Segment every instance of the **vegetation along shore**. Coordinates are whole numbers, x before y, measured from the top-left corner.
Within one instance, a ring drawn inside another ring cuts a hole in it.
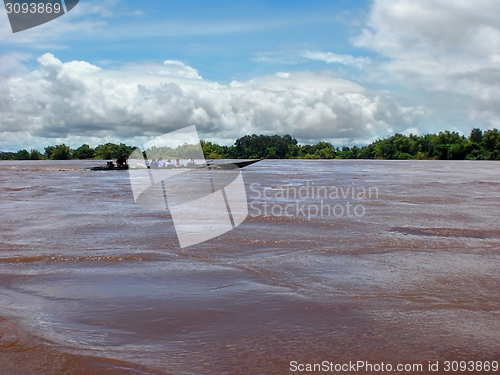
[[[448,160],[500,160],[500,131],[495,129],[484,131],[475,127],[467,137],[456,132],[444,131],[437,134],[413,135],[396,134],[387,138],[377,140],[367,146],[337,147],[328,142],[322,141],[312,145],[306,144],[299,145],[297,140],[289,135],[247,135],[237,139],[233,145],[227,146],[205,141],[200,141],[206,159],[251,159],[255,158],[278,159],[425,159]],[[107,143],[93,148],[85,143],[75,150],[64,144],[45,147],[44,153],[34,149],[30,151],[24,149],[16,152],[0,152],[0,160],[33,160],[52,159],[56,160],[79,159],[114,159],[123,154],[129,154],[137,148],[123,144]],[[186,147],[182,146],[170,150],[173,157],[185,157]],[[148,150],[149,157],[154,157],[155,150]]]

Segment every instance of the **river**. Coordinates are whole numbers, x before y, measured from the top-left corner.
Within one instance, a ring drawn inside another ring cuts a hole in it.
[[[417,374],[394,369],[397,364],[422,364],[421,374],[445,373],[445,361],[500,361],[500,168],[498,162],[458,161],[265,160],[243,169],[249,210],[249,217],[235,229],[200,244],[181,249],[170,213],[145,210],[135,205],[127,171],[93,172],[86,169],[99,161],[0,161],[0,373],[8,374],[293,374],[298,365],[359,362],[395,366],[391,373]],[[438,363],[438,371],[431,371],[429,365]],[[349,370],[323,373],[354,373]]]

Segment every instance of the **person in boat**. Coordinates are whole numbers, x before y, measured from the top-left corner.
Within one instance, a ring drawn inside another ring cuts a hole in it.
[[[161,156],[158,160],[158,168],[165,168],[165,162]]]
[[[186,167],[191,166],[195,164],[194,159],[190,158],[184,163],[185,168]]]
[[[116,160],[117,167],[120,168],[124,169],[128,169],[129,165],[128,167],[127,159],[127,155],[123,154]],[[109,168],[109,164],[108,162],[108,166]]]
[[[108,161],[107,164],[107,168],[110,169],[114,169],[115,166],[113,162],[112,161]]]
[[[174,163],[173,162],[173,167],[177,168],[180,167],[180,159],[176,159]]]
[[[156,159],[152,159],[152,161],[150,165],[150,168],[158,168],[158,163]]]
[[[172,168],[173,166],[172,161],[171,163],[171,159],[168,159],[166,163],[165,164],[165,168]]]

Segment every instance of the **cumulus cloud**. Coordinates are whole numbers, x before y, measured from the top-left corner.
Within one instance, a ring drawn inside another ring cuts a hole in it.
[[[375,0],[370,15],[369,23],[352,42],[357,46],[375,51],[383,57],[383,62],[370,71],[374,79],[397,84],[413,89],[424,91],[430,95],[429,104],[435,108],[437,113],[444,109],[435,106],[451,102],[455,107],[455,117],[460,109],[464,109],[464,120],[482,120],[491,126],[498,124],[500,117],[500,21],[500,2],[493,0],[470,1],[452,0]]]
[[[490,55],[492,51],[498,51],[500,39],[498,33],[500,23],[497,16],[500,11],[500,3],[494,0],[484,0],[473,2],[469,2],[458,0],[422,0],[417,2],[408,0],[376,0],[371,11],[369,25],[355,41],[358,45],[370,47],[392,57],[400,57],[402,51],[411,54],[410,58],[414,57],[419,58],[423,54],[427,57],[444,52],[448,53],[474,52],[482,57]]]
[[[166,69],[161,71],[162,74],[171,75],[179,77],[192,78],[202,78],[195,69],[192,68],[183,64],[182,62],[173,60],[165,60],[164,65]]]
[[[225,85],[202,78],[196,69],[179,61],[167,60],[162,64],[130,64],[114,69],[102,68],[84,61],[62,62],[51,53],[39,56],[37,69],[24,69],[0,75],[0,131],[3,139],[30,134],[30,142],[51,143],[56,139],[74,142],[87,138],[119,141],[163,134],[186,126],[196,125],[203,138],[220,142],[231,141],[246,134],[290,134],[304,141],[332,140],[339,139],[361,142],[387,135],[396,129],[414,126],[425,113],[422,108],[401,105],[396,98],[385,93],[372,92],[357,84],[328,73],[297,72],[255,77],[248,81],[234,81]]]

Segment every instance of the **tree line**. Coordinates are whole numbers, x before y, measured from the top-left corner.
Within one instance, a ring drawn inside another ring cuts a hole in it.
[[[119,144],[109,143],[92,148],[88,144],[84,144],[77,149],[73,149],[63,143],[59,145],[44,147],[44,154],[35,149],[28,151],[24,149],[16,152],[0,152],[0,160],[43,160],[47,159],[52,160],[89,159],[115,159],[124,154],[129,155],[138,147],[127,146],[124,142]]]
[[[425,159],[448,160],[500,160],[500,133],[498,129],[484,131],[475,127],[467,137],[456,132],[445,131],[434,134],[417,135],[411,134],[407,136],[398,133],[387,138],[377,140],[367,146],[337,147],[328,142],[322,141],[312,145],[307,144],[299,145],[297,140],[289,135],[246,135],[236,140],[232,146],[219,145],[208,141],[201,141],[201,146],[206,159],[252,159],[256,158],[275,159]],[[22,150],[15,152],[0,152],[0,160],[38,160],[49,159],[58,160],[81,159],[115,159],[124,154],[129,155],[137,148],[123,144],[106,143],[93,148],[85,143],[75,150],[64,144],[45,147],[44,153],[34,149],[30,151]],[[189,145],[184,145],[168,151],[174,156],[182,158],[191,153]],[[154,153],[164,154],[165,150],[153,149],[148,151],[148,155],[152,158]]]
[[[328,142],[321,141],[313,145],[305,144],[300,146],[296,139],[288,135],[281,136],[253,135],[247,135],[236,140],[235,144],[229,147],[216,145],[210,142],[203,142],[202,147],[206,158],[236,158],[297,159],[432,159],[443,160],[500,160],[500,133],[498,129],[484,131],[475,127],[467,138],[456,132],[445,131],[434,134],[417,135],[411,134],[407,136],[398,133],[387,138],[377,140],[367,146],[337,147]]]

